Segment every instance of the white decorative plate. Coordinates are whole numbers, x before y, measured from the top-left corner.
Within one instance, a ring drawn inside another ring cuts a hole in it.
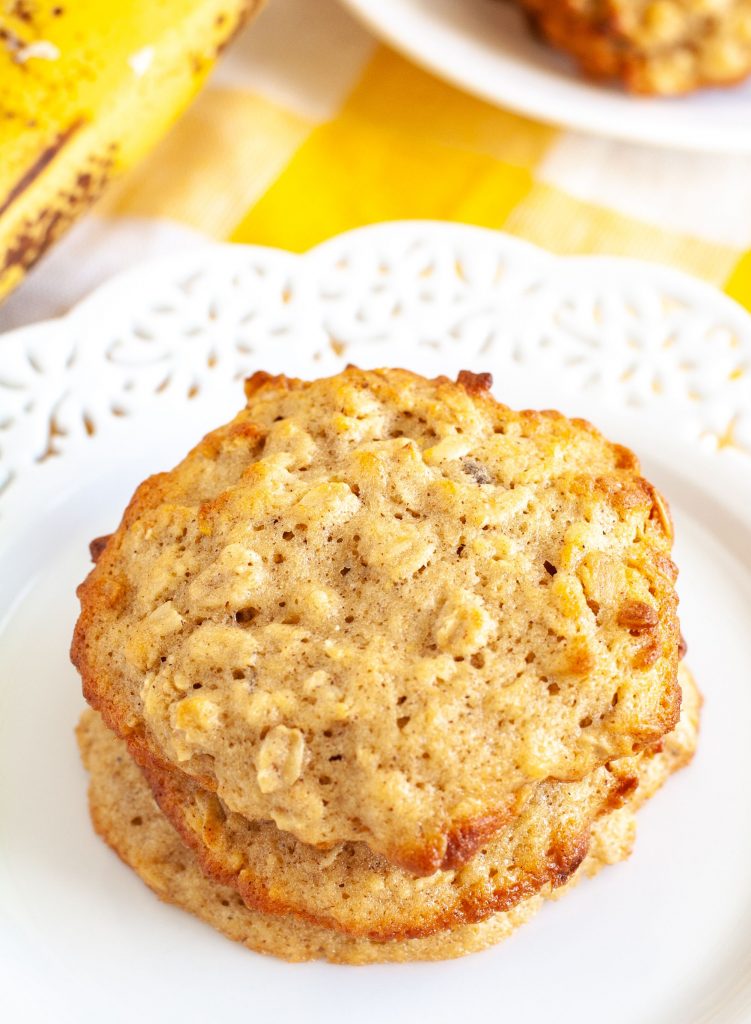
[[[559,260],[501,234],[450,225],[407,223],[374,227],[336,238],[303,257],[256,248],[211,247],[125,274],[102,288],[68,317],[0,338],[0,715],[0,1017],[10,1022],[188,1022],[245,1019],[285,1022],[509,1020],[537,1024],[693,1024],[751,1020],[751,679],[751,318],[707,286],[659,267],[599,258]],[[593,418],[612,436],[636,449],[675,509],[683,623],[691,664],[707,696],[697,760],[643,810],[635,855],[545,910],[502,947],[448,964],[345,968],[316,964],[293,966],[249,953],[157,899],[93,836],[86,812],[85,781],[71,733],[83,701],[66,653],[76,613],[75,586],[87,571],[87,542],[112,528],[133,488],[148,473],[170,465],[209,428],[227,419],[242,403],[241,377],[258,368],[307,376],[334,372],[348,361],[454,374],[461,368],[493,371],[496,395],[513,405],[558,406]]]
[[[590,83],[577,76],[570,61],[535,39],[521,13],[501,0],[343,0],[346,6],[385,41],[437,75],[486,100],[540,120],[598,134],[662,146],[721,152],[751,152],[751,82],[726,90],[708,90],[677,99],[632,98],[618,88]]]

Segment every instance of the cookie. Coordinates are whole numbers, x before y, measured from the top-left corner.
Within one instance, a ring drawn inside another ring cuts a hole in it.
[[[251,909],[288,914],[346,933],[378,940],[415,938],[467,923],[477,923],[514,907],[543,889],[556,889],[572,877],[587,853],[594,823],[627,801],[633,808],[653,794],[670,774],[689,761],[695,749],[698,725],[699,695],[689,671],[682,667],[683,706],[679,726],[655,749],[595,770],[588,778],[576,783],[546,782],[536,786],[515,821],[488,840],[467,865],[419,879],[374,854],[364,843],[344,843],[327,852],[305,845],[269,822],[252,822],[224,808],[219,798],[180,773],[147,769],[145,774],[163,812],[195,854],[205,874],[236,889]]]
[[[87,698],[144,764],[182,771],[248,820],[267,820],[305,844],[330,849],[341,842],[361,842],[393,864],[424,875],[462,866],[521,811],[531,787],[548,779],[576,782],[605,764],[651,746],[676,725],[679,712],[676,570],[670,558],[673,530],[665,501],[641,475],[637,459],[584,422],[552,412],[513,411],[491,398],[487,374],[428,380],[403,370],[348,370],[331,378],[308,382],[258,374],[246,383],[246,406],[231,423],[207,436],[175,469],[143,483],[79,592],[82,608],[72,648]]]
[[[349,964],[449,959],[482,950],[503,940],[538,911],[544,902],[543,895],[532,896],[507,913],[499,913],[479,924],[459,926],[428,937],[401,941],[376,942],[365,938],[353,938],[292,916],[269,914],[247,908],[235,890],[204,877],[197,860],[159,810],[144,779],[129,756],[126,745],[114,736],[91,711],[83,718],[77,734],[82,755],[90,776],[89,800],[92,819],[98,833],[162,900],[179,906],[250,949],[292,961],[320,959]],[[627,806],[608,815],[595,826],[591,850],[579,871],[559,894],[574,885],[582,875],[593,875],[604,865],[614,863],[629,855],[633,834],[633,811]]]

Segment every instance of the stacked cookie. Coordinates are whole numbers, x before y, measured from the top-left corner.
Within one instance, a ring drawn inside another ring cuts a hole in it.
[[[160,896],[185,907],[251,948],[290,958],[360,962],[455,957],[496,942],[529,917],[547,896],[629,853],[634,809],[694,752],[699,698],[687,672],[681,669],[670,517],[662,497],[641,477],[635,457],[587,425],[552,413],[514,412],[491,399],[487,374],[429,381],[399,370],[364,372],[351,368],[333,378],[310,383],[258,374],[246,383],[247,406],[231,423],[207,436],[177,468],[143,483],[79,592],[82,606],[72,649],[92,710],[82,719],[78,737],[91,778],[91,810],[96,829]]]

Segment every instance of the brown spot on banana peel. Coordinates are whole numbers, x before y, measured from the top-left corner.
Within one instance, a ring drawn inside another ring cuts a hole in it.
[[[27,190],[81,128],[85,122],[79,118],[70,125],[65,131],[60,133],[51,144],[42,151],[7,194],[6,198],[0,205],[0,217],[4,214],[19,197]]]
[[[110,147],[106,154],[91,158],[89,169],[79,172],[70,191],[60,191],[47,207],[41,210],[35,220],[27,219],[17,231],[13,240],[9,243],[0,266],[0,293],[4,275],[14,267],[27,271],[33,266],[46,250],[67,228],[72,222],[100,196],[108,180],[115,159],[114,148]]]

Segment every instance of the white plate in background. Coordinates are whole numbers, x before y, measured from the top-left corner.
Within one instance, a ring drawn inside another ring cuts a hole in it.
[[[643,98],[630,96],[618,87],[589,82],[576,74],[571,60],[534,38],[521,11],[500,0],[341,0],[345,5],[382,39],[430,71],[478,97],[536,119],[600,135],[668,147],[710,152],[751,152],[751,81],[728,89],[708,89],[680,98]]]

